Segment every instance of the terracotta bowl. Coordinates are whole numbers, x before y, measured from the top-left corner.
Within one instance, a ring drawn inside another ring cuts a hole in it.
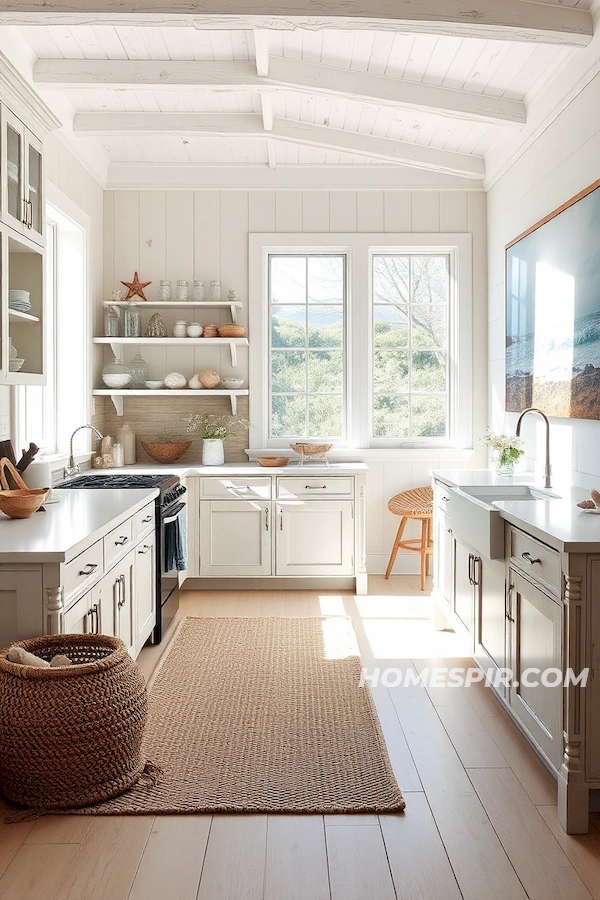
[[[37,511],[47,498],[49,492],[49,488],[36,489],[4,490],[0,491],[0,511],[4,513],[11,518],[27,518]]]
[[[153,459],[162,463],[173,463],[182,456],[191,445],[191,441],[182,441],[170,443],[152,442],[147,442],[142,440],[141,444],[146,453]]]
[[[262,457],[257,459],[261,466],[268,467],[283,467],[289,464],[289,457]]]

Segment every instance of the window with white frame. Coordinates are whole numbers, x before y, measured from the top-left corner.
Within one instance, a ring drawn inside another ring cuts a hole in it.
[[[420,235],[257,235],[250,235],[250,288],[251,338],[250,362],[251,416],[250,449],[285,447],[295,439],[328,440],[340,449],[423,447],[468,448],[471,444],[471,240],[468,234]]]
[[[269,438],[293,437],[345,439],[346,433],[345,361],[347,350],[345,333],[346,277],[346,255],[269,255],[269,325],[270,389]]]
[[[56,205],[47,203],[46,218],[44,269],[44,346],[46,381],[44,386],[16,387],[14,399],[17,440],[19,446],[26,446],[31,441],[39,445],[46,454],[62,453],[68,450],[70,436],[76,427],[89,419],[89,402],[87,305],[88,301],[87,278],[87,218],[73,208],[66,214]],[[88,450],[89,432],[82,432],[79,445],[75,444],[75,450]]]

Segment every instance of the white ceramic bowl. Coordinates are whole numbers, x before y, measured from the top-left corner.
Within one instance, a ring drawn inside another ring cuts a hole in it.
[[[151,390],[157,390],[163,387],[163,380],[146,380],[145,383],[146,387]]]
[[[9,372],[18,372],[24,364],[25,360],[17,358],[9,359]]]
[[[113,374],[102,375],[102,379],[105,385],[110,389],[120,389],[126,387],[131,381],[132,377],[130,373],[117,373]]]
[[[223,387],[227,390],[238,390],[242,388],[244,383],[243,379],[237,378],[226,378],[221,380]]]
[[[188,337],[193,338],[198,338],[202,336],[203,330],[203,326],[198,323],[192,323],[187,326],[187,333]]]

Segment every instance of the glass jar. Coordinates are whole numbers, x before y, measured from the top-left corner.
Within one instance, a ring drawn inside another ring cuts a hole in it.
[[[205,298],[205,294],[204,292],[205,286],[205,282],[202,280],[194,280],[193,291],[193,298],[195,302],[204,302]]]
[[[188,284],[187,280],[177,280],[176,296],[177,302],[183,302],[187,301],[188,297]]]
[[[187,322],[183,320],[176,320],[173,330],[173,336],[177,338],[183,338],[187,336]]]
[[[115,357],[112,362],[105,366],[101,375],[103,383],[110,389],[118,390],[129,386],[132,378],[130,369]]]
[[[141,313],[136,301],[131,300],[125,310],[124,323],[124,337],[141,337],[142,332],[141,321]]]
[[[212,280],[210,284],[210,298],[211,302],[221,302],[221,280]]]
[[[104,325],[105,336],[110,337],[117,337],[121,336],[121,318],[117,309],[113,307],[108,307],[105,312]]]
[[[129,363],[129,371],[131,375],[131,382],[129,388],[138,390],[147,388],[146,383],[149,377],[149,369],[148,365],[138,353]]]
[[[159,301],[164,302],[170,301],[171,297],[171,280],[161,280],[159,283],[159,288],[158,293],[159,297]]]
[[[123,465],[131,465],[136,463],[136,442],[135,433],[132,431],[130,423],[124,421],[117,433],[117,439],[123,450]]]

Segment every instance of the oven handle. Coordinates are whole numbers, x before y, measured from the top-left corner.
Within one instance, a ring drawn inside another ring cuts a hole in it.
[[[170,514],[167,518],[162,518],[161,524],[164,525],[174,522],[178,517],[181,511],[186,507],[186,503],[178,503]]]

